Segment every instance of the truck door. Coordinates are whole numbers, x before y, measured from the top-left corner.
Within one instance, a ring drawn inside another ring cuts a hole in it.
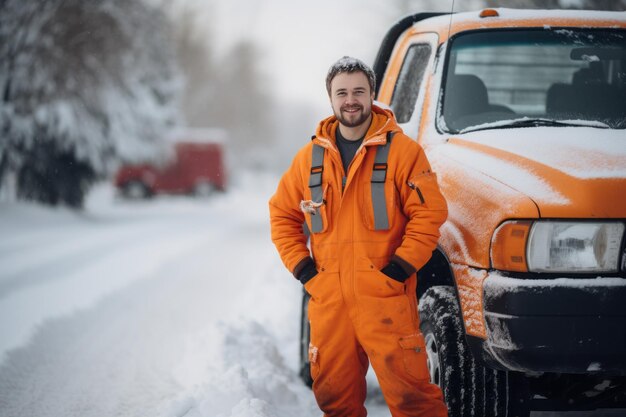
[[[408,136],[417,139],[423,112],[424,103],[433,70],[434,60],[438,37],[433,33],[425,33],[410,36],[402,41],[399,48],[393,53],[385,79],[385,83],[381,86],[379,101],[388,104],[394,112],[398,122]]]

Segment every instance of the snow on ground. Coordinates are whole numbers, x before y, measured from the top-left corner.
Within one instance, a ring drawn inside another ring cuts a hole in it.
[[[267,417],[320,416],[311,392],[297,377],[298,347],[301,287],[284,269],[269,238],[267,202],[278,180],[274,176],[246,174],[239,178],[228,193],[204,200],[185,197],[159,197],[150,201],[125,201],[117,198],[109,185],[100,186],[91,193],[84,213],[20,203],[0,203],[0,369],[0,416],[166,416]],[[375,382],[367,405],[371,416],[389,416]]]
[[[239,177],[229,192],[206,199],[183,197],[159,197],[149,201],[127,201],[117,198],[109,185],[103,185],[91,192],[85,212],[45,208],[32,204],[0,202],[0,338],[0,417],[146,416],[181,417],[320,417],[311,392],[297,377],[301,287],[283,267],[269,238],[267,202],[277,183],[276,176],[248,173]],[[367,408],[371,417],[390,417],[374,377],[370,372]],[[610,413],[561,413],[569,417],[621,415]],[[533,413],[532,417],[553,417],[556,413]]]

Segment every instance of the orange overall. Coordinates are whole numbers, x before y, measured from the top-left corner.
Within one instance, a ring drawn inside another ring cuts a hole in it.
[[[297,154],[270,201],[272,238],[285,265],[291,272],[312,254],[318,274],[304,285],[310,295],[309,316],[311,327],[311,345],[309,354],[314,393],[319,407],[328,417],[365,417],[366,374],[370,360],[393,417],[433,417],[448,416],[440,388],[429,382],[424,341],[420,332],[416,295],[417,278],[415,272],[403,283],[379,272],[392,258],[417,271],[428,261],[439,237],[439,228],[447,216],[447,207],[423,150],[417,143],[403,134],[391,112],[373,106],[371,125],[346,174],[335,142],[336,118],[331,116],[320,123],[313,141],[325,148],[322,179],[323,198],[313,214],[300,208],[312,199],[309,184],[312,160],[312,142]],[[387,231],[375,228],[371,184],[376,149],[387,142],[387,132],[394,132],[388,157],[384,191],[388,220]],[[311,215],[322,216],[322,229],[310,236],[311,254],[302,230],[305,220],[311,230]]]

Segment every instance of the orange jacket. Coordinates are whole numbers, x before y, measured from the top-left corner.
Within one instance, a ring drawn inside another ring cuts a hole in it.
[[[402,133],[391,111],[382,109],[374,105],[372,109],[372,122],[359,149],[345,174],[338,149],[335,144],[335,132],[339,121],[333,116],[321,121],[312,140],[325,148],[322,178],[324,202],[319,210],[324,226],[321,232],[311,234],[311,251],[318,270],[336,271],[342,274],[373,267],[381,269],[393,258],[409,273],[420,268],[429,260],[439,237],[439,228],[447,216],[447,205],[438,187],[435,174],[431,172],[429,163],[420,145]],[[292,272],[311,255],[301,225],[306,221],[311,231],[310,214],[301,211],[301,202],[312,199],[309,184],[312,156],[312,142],[298,152],[288,170],[283,176],[274,195],[269,201],[272,238],[285,265]],[[374,216],[370,185],[377,145],[386,144],[388,131],[394,132],[387,162],[388,166],[384,188],[389,221],[389,230],[374,230]],[[347,177],[344,187],[341,179]]]

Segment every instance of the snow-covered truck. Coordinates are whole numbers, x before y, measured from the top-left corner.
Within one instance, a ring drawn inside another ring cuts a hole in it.
[[[225,191],[227,184],[224,141],[227,136],[225,131],[218,129],[183,129],[171,132],[166,137],[166,142],[171,146],[173,153],[172,158],[164,165],[146,163],[140,164],[131,164],[123,166],[116,173],[114,183],[122,196],[135,199],[140,198],[147,198],[157,194],[190,194],[207,197],[217,191]]]
[[[405,132],[423,145],[449,204],[449,218],[442,228],[440,241],[429,262],[417,274],[421,330],[425,336],[431,380],[443,388],[451,416],[524,416],[531,410],[584,410],[626,407],[626,260],[625,241],[626,207],[626,12],[489,9],[459,14],[419,13],[405,18],[391,28],[381,44],[374,66],[378,81],[376,100],[392,109]],[[306,357],[308,344],[307,299],[304,295],[302,322],[302,376],[308,380]]]

